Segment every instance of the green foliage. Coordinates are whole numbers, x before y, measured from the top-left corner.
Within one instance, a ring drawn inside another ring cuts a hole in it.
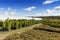
[[[60,27],[60,19],[45,19],[41,21],[43,22],[41,23],[48,25],[55,27]]]
[[[8,19],[3,22],[4,21],[0,21],[0,26],[3,30],[4,29],[11,31],[10,30],[18,29],[22,27],[30,26],[31,25],[40,23],[39,20],[33,20],[35,19],[30,20],[22,19],[17,19],[19,20],[14,19],[12,20],[8,18]]]
[[[0,22],[0,27],[2,27],[3,26],[3,22],[1,20]]]

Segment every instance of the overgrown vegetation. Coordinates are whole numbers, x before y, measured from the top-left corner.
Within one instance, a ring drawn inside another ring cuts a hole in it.
[[[54,16],[49,17],[41,17],[44,19],[39,21],[33,20],[28,20],[30,21],[24,20],[23,23],[22,27],[30,25],[38,23],[42,23],[42,25],[36,26],[32,29],[30,30],[26,30],[28,31],[21,33],[23,34],[17,33],[13,34],[5,38],[4,40],[60,40],[60,17],[56,18],[58,17],[52,17]],[[19,24],[19,23],[20,22],[16,23]],[[16,27],[18,26],[16,25],[15,23]],[[31,24],[31,23],[32,23],[33,24]]]
[[[41,21],[43,22],[42,23],[46,25],[49,25],[55,27],[60,27],[60,19],[47,19],[49,20],[46,19]]]
[[[41,24],[42,23],[46,25],[49,25],[53,27],[60,27],[60,16],[43,16],[45,17],[41,16],[43,17],[39,17],[37,18],[42,18],[44,20],[41,20]]]
[[[43,25],[45,26],[41,25],[40,26],[36,26],[32,29],[30,30],[26,30],[28,31],[21,33],[23,34],[17,33],[13,34],[5,38],[4,40],[60,40],[60,33],[58,33],[60,30],[60,28],[56,28],[48,26],[49,25]]]
[[[18,29],[19,29],[23,27],[29,26],[35,24],[40,23],[39,20],[33,20],[35,19],[30,20],[22,19],[17,19],[19,20],[13,19],[13,20],[8,18],[8,19],[4,21],[0,21],[0,30],[4,30],[4,31],[8,30],[7,31]]]

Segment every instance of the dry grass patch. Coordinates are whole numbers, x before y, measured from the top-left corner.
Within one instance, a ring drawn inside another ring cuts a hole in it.
[[[39,27],[37,26],[32,29],[28,30],[26,32],[23,32],[21,35],[20,33],[16,33],[9,36],[5,39],[4,40],[60,40],[60,33],[57,32],[50,32],[51,31],[43,30],[43,29],[54,30],[54,31],[59,31],[60,28],[54,28],[46,25],[45,26],[41,25]],[[36,29],[36,28],[40,28],[40,29]],[[41,28],[42,30],[40,30]],[[43,28],[43,29],[42,29]]]

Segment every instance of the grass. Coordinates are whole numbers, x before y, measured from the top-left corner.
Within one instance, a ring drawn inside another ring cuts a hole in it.
[[[36,26],[32,29],[27,30],[24,32],[20,34],[21,33],[16,33],[9,36],[4,39],[5,40],[60,40],[60,33],[58,33],[59,30],[60,32],[60,28],[51,27],[47,25],[39,25],[41,26]],[[56,32],[56,31],[57,31],[58,32]]]
[[[18,40],[22,39],[23,40],[60,40],[60,33],[48,32],[49,31],[39,30],[31,30],[27,31],[20,35],[20,39]]]
[[[19,33],[20,34],[30,29],[31,29],[37,25],[41,25],[39,24],[35,24],[35,25],[24,27],[17,30],[9,31],[10,32],[5,32],[0,34],[0,40],[3,40],[7,37],[16,33]]]
[[[47,25],[39,25],[41,26],[34,27],[34,29],[38,29],[43,30],[54,32],[60,33],[60,28],[56,27],[54,27]]]

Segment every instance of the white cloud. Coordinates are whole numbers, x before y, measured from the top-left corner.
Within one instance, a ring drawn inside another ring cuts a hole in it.
[[[7,8],[7,10],[4,9],[4,10],[2,10],[1,14],[0,14],[0,20],[2,20],[5,21],[8,17],[9,19],[27,19],[28,20],[33,18],[25,17],[24,15],[23,17],[19,16],[16,15],[16,10],[12,9],[12,8]],[[34,9],[34,7],[32,7]],[[4,10],[5,10],[5,11]]]
[[[1,11],[2,15],[0,15],[0,19],[4,20],[8,18],[9,17],[11,19],[33,19],[28,17],[23,16],[25,17],[17,16],[16,15],[16,10],[12,9],[13,10],[8,9],[10,10],[6,9],[8,10],[3,11],[3,14]],[[34,15],[26,15],[29,16],[60,16],[60,10],[59,7],[60,9],[60,6],[57,6],[52,9],[48,9],[42,13],[38,13]],[[36,7],[31,7],[34,8]],[[59,9],[58,11],[57,9],[58,9]]]
[[[53,9],[57,10],[60,10],[60,6],[57,6]]]
[[[16,12],[15,11],[11,11],[10,13],[9,11],[10,15],[16,15]]]
[[[0,10],[4,10],[4,8],[0,8]]]
[[[42,3],[44,4],[50,4],[54,2],[58,1],[60,0],[47,0]]]
[[[43,14],[42,13],[38,13],[33,16],[43,16]]]
[[[27,11],[31,11],[35,9],[37,7],[33,6],[32,7],[28,7],[23,10]]]
[[[60,10],[60,6],[57,6],[52,9],[46,9],[44,12],[40,13],[35,13],[35,15],[26,15],[29,16],[60,16]],[[58,8],[59,10],[57,10]]]
[[[3,15],[9,16],[9,15],[8,11],[5,11]]]
[[[8,10],[4,12],[6,15],[11,16],[12,14],[12,16],[16,15],[16,11],[14,9],[8,8]]]
[[[47,8],[46,13],[52,14],[50,13],[53,13],[53,11],[52,11],[48,9]]]
[[[42,13],[38,13],[34,15],[37,16],[60,16],[60,6],[57,6],[52,9],[48,9]]]
[[[1,15],[0,13],[0,19],[7,19],[5,18],[16,16],[16,10],[15,10],[11,8],[7,8],[7,11],[6,9],[2,8],[0,8],[0,10],[2,10],[1,13],[0,11]],[[5,10],[3,10],[1,9],[3,9]]]
[[[8,8],[8,10],[11,10],[11,8]]]

